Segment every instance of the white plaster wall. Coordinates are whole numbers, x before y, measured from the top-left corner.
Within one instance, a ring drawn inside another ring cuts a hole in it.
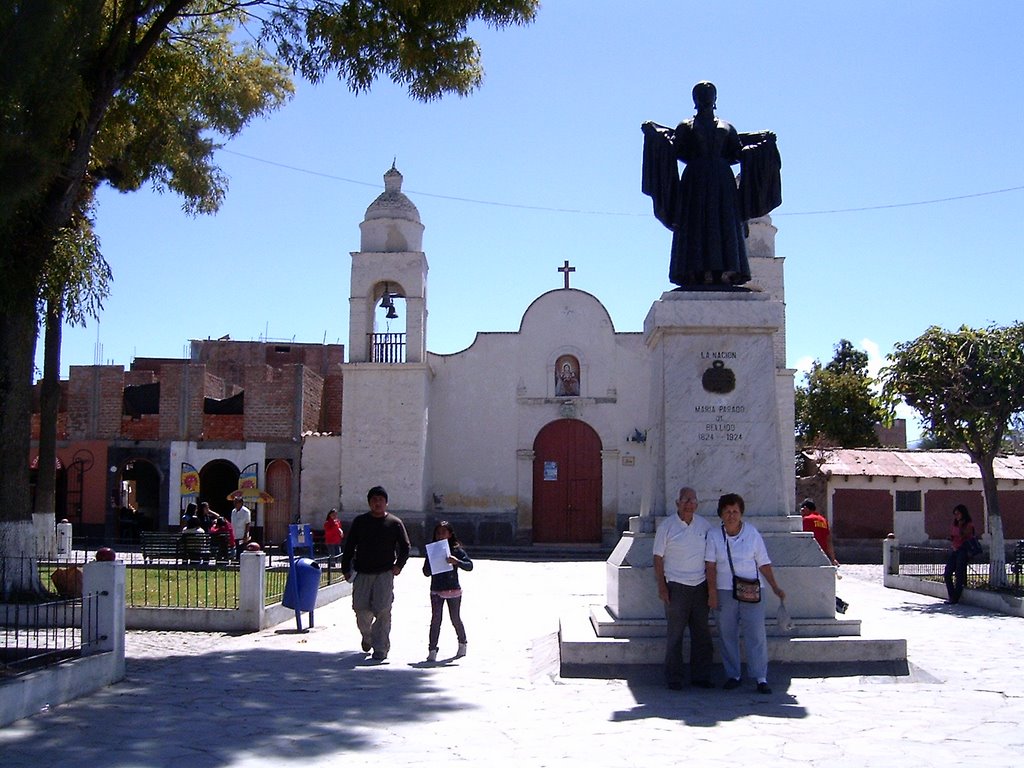
[[[792,484],[795,471],[796,443],[795,438],[795,369],[776,369],[777,402],[781,450],[783,457],[793,457],[790,461],[782,461],[783,483],[782,487],[785,488]],[[795,514],[793,493],[787,494],[783,493],[785,515],[791,515]]]
[[[301,523],[322,527],[327,511],[332,508],[338,509],[340,517],[345,517],[341,497],[341,437],[334,435],[310,435],[303,438],[300,474],[301,493],[299,508]],[[362,512],[361,508],[353,512]]]
[[[266,452],[266,443],[250,442],[239,448],[227,448],[220,444],[216,447],[208,447],[203,443],[192,441],[172,441],[170,447],[170,457],[169,508],[167,512],[167,524],[178,525],[180,521],[180,511],[183,507],[180,490],[181,462],[191,463],[200,472],[204,465],[214,460],[220,459],[230,461],[240,470],[255,462],[258,467],[258,478],[261,489],[265,480],[264,471]],[[253,524],[263,525],[263,515],[262,506],[258,506],[253,512],[257,517]]]
[[[389,253],[379,252],[351,252],[352,264],[350,282],[350,330],[348,356],[350,362],[366,362],[368,358],[367,334],[372,333],[374,314],[379,298],[374,295],[374,287],[382,282],[390,282],[392,290],[401,294],[406,300],[407,362],[422,362],[425,348],[426,320],[426,284],[428,268],[427,260],[421,251]]]
[[[795,456],[795,406],[794,402],[795,370],[787,367],[785,290],[784,272],[785,259],[775,255],[775,241],[777,230],[769,215],[748,222],[749,235],[746,241],[750,262],[752,278],[747,287],[764,293],[782,306],[782,325],[773,335],[773,343],[777,373],[777,395],[782,451],[784,455]],[[783,469],[785,473],[784,482],[789,483],[793,468],[787,464]],[[786,495],[786,514],[793,514],[793,500]]]
[[[903,478],[856,476],[833,476],[828,479],[826,495],[828,503],[826,515],[830,525],[834,527],[834,518],[832,498],[836,490],[888,490],[892,496],[894,512],[894,532],[901,544],[945,546],[947,542],[943,539],[929,539],[925,529],[924,511],[895,511],[895,491],[920,491],[923,498],[930,490],[981,492],[980,481],[971,482],[966,478]],[[979,531],[981,540],[987,544],[990,539],[989,533]],[[983,511],[987,518],[987,507]],[[1000,483],[1000,491],[1005,487]],[[980,519],[976,512],[975,519]]]
[[[452,355],[429,355],[429,361],[435,377],[431,386],[429,450],[433,493],[444,497],[444,507],[486,511],[520,510],[520,525],[529,526],[532,497],[532,447],[538,431],[549,422],[568,416],[581,419],[597,431],[602,443],[604,526],[613,527],[616,513],[638,514],[645,446],[625,441],[635,429],[646,430],[648,385],[642,334],[616,333],[605,308],[593,295],[574,289],[558,289],[542,295],[526,310],[518,333],[479,333],[470,348]],[[554,398],[554,366],[558,355],[573,354],[581,361],[580,397]],[[634,459],[633,466],[622,466],[624,455]]]
[[[752,280],[747,286],[764,293],[782,306],[782,325],[773,335],[773,339],[776,367],[784,369],[787,365],[787,359],[785,327],[784,280],[783,268],[785,259],[779,258],[772,259],[751,259]]]
[[[776,253],[775,243],[777,228],[773,225],[771,215],[766,215],[758,218],[752,219],[748,222],[749,233],[746,240],[748,255],[752,259],[773,259]]]
[[[429,492],[443,498],[444,508],[496,511],[514,509],[516,504],[515,490],[517,433],[515,404],[516,400],[516,376],[505,358],[515,358],[515,336],[499,334],[480,334],[468,350],[453,355],[427,356],[434,375],[430,396],[430,431],[428,443],[432,473]]]
[[[428,415],[429,368],[424,364],[393,364],[347,364],[345,371],[342,423],[341,472],[342,502],[347,513],[366,510],[366,492],[372,486],[383,485],[389,493],[389,508],[395,511],[424,510],[426,502],[426,446]]]
[[[899,511],[894,513],[894,533],[900,542],[908,544],[926,542],[928,538],[924,524],[924,512],[915,512]]]
[[[361,249],[365,251],[395,252],[404,251],[417,251],[422,248],[423,224],[408,218],[382,217],[362,221],[360,225],[361,237]],[[410,215],[413,211],[404,211],[405,215]]]

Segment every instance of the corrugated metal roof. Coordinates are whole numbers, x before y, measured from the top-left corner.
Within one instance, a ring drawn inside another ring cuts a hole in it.
[[[822,472],[843,476],[876,476],[924,478],[980,479],[980,472],[967,453],[959,451],[924,451],[881,449],[825,449],[821,451],[805,451],[802,456],[819,465]],[[1024,479],[1024,455],[998,456],[993,464],[997,479]]]

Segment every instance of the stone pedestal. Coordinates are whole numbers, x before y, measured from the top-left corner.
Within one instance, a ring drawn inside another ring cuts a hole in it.
[[[835,570],[792,510],[794,493],[793,372],[785,367],[785,319],[780,265],[773,259],[755,259],[773,268],[769,279],[758,283],[765,292],[669,292],[655,302],[646,319],[644,331],[650,359],[651,396],[646,446],[649,453],[640,516],[634,517],[606,563],[607,604],[563,618],[560,628],[561,670],[568,675],[624,676],[632,666],[663,664],[665,620],[653,573],[653,541],[658,522],[675,511],[674,502],[682,485],[696,489],[699,512],[712,522],[712,535],[720,535],[716,504],[722,493],[737,492],[745,499],[745,519],[762,533],[793,624],[784,631],[776,623],[778,600],[770,590],[763,590],[771,661],[906,664],[906,641],[862,639],[860,621],[835,617]]]
[[[733,491],[745,497],[747,518],[786,515],[792,504],[793,451],[784,452],[779,415],[774,337],[784,324],[783,305],[760,292],[670,292],[655,302],[645,321],[644,332],[651,362],[650,430],[648,438],[652,470],[651,496],[642,512],[659,516],[674,510],[673,502],[681,486],[689,485],[697,491],[700,515],[715,516],[718,496]]]
[[[699,510],[718,532],[717,500],[723,493],[738,492],[746,502],[745,521],[757,527],[764,537],[777,579],[787,594],[787,608],[794,619],[835,620],[835,572],[811,535],[802,532],[799,517],[791,515],[793,490],[793,438],[784,431],[792,421],[780,417],[780,407],[793,408],[792,376],[776,358],[776,336],[784,330],[784,306],[764,292],[691,292],[675,291],[664,294],[646,316],[644,331],[651,362],[651,394],[648,432],[649,470],[640,517],[634,518],[607,562],[607,612],[615,622],[639,622],[656,629],[665,616],[654,583],[652,552],[654,531],[664,515],[673,513],[679,487],[690,486],[698,492]],[[769,589],[765,592],[766,614],[773,617],[779,603]]]

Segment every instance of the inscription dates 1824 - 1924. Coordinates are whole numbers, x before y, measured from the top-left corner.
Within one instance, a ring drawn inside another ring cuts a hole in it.
[[[723,440],[727,442],[737,442],[743,440],[743,434],[738,425],[728,417],[746,414],[746,407],[742,405],[726,405],[700,404],[695,406],[695,414],[714,419],[710,421],[703,421],[697,438],[703,442],[710,442],[718,440]]]

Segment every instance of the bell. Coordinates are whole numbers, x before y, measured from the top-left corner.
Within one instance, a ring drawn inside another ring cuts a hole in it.
[[[390,293],[384,293],[381,300],[379,307],[387,309],[393,307],[393,302]]]
[[[398,317],[398,315],[393,303],[390,303],[387,308],[387,312],[385,316],[388,319],[394,319]]]

